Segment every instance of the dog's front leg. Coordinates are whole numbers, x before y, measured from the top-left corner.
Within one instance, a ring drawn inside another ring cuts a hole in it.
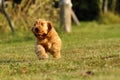
[[[58,59],[61,58],[60,50],[54,50],[52,54],[54,58]]]
[[[38,56],[39,60],[48,58],[48,56],[46,52],[44,47],[41,45],[36,45],[35,48],[36,55]]]

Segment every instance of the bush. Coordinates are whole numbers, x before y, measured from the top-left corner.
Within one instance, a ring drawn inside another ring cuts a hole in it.
[[[20,12],[19,13],[18,8],[14,8],[13,10],[12,5],[11,3],[8,3],[8,7],[6,9],[7,13],[8,12],[11,19],[15,27],[15,30],[19,31],[22,30],[26,31],[27,29],[27,31],[30,30],[31,26],[32,27],[34,21],[38,18],[43,18],[49,20],[50,20],[56,23],[58,20],[58,16],[59,18],[58,13],[58,9],[55,9],[53,6],[54,3],[50,0],[36,0],[35,4],[33,4],[28,8],[27,12]],[[7,21],[3,15],[4,14],[0,14],[0,33],[1,31],[5,31],[6,28],[9,28],[9,26],[7,22]],[[27,2],[23,0],[22,5],[23,7],[25,2]],[[2,15],[3,18],[1,18]],[[7,31],[9,32],[8,29]]]
[[[10,30],[8,23],[5,17],[3,16],[5,15],[0,14],[0,33],[7,32],[11,31]]]
[[[120,21],[120,17],[116,14],[112,12],[108,12],[105,14],[101,15],[100,19],[99,17],[99,22],[101,23],[108,24],[112,24],[119,23]]]

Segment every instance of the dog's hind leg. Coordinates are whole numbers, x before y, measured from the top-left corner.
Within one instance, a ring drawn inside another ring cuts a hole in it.
[[[61,58],[61,54],[59,49],[53,49],[55,50],[51,50],[50,52],[52,56],[56,59],[57,59]]]
[[[61,58],[61,56],[60,51],[54,51],[52,55],[53,55],[53,57],[57,59]]]

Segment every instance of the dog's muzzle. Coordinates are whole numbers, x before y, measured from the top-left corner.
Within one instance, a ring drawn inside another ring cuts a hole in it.
[[[39,33],[39,29],[37,28],[35,28],[35,33]]]

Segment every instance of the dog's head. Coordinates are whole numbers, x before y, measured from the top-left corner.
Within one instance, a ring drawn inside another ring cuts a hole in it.
[[[52,26],[51,22],[43,20],[44,19],[37,19],[34,24],[32,28],[32,31],[37,38],[41,38],[41,39],[45,37],[46,35],[47,37],[47,35],[51,29],[52,27]]]

